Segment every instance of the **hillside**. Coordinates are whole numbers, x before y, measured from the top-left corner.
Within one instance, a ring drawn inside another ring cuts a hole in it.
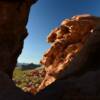
[[[16,67],[20,68],[21,70],[25,70],[34,69],[42,66],[40,64],[28,63],[17,63]]]

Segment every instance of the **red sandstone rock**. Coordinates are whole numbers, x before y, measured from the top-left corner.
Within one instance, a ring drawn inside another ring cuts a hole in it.
[[[42,89],[50,84],[60,77],[61,73],[63,73],[63,71],[67,70],[68,67],[70,62],[72,61],[76,54],[80,51],[88,37],[93,31],[91,30],[94,30],[96,26],[95,25],[94,21],[90,20],[89,21],[87,20],[80,19],[79,16],[75,16],[77,17],[72,17],[72,19],[66,19],[61,23],[60,27],[56,28],[53,30],[51,32],[48,37],[48,42],[52,44],[50,49],[45,53],[42,60],[41,61],[41,65],[42,63],[45,67],[46,75],[42,83],[39,88],[40,89]],[[84,17],[83,15],[82,17]]]

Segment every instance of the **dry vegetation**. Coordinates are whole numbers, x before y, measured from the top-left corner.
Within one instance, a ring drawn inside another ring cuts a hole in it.
[[[40,84],[44,77],[45,73],[43,69],[43,67],[40,67],[35,69],[31,70],[33,69],[29,70],[31,69],[25,70],[21,70],[20,68],[16,68],[13,75],[13,79],[16,85],[17,86],[26,92],[30,92],[34,94],[35,93],[37,92],[37,88]]]

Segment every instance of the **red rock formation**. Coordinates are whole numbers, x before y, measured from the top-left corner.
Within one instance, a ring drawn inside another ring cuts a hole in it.
[[[40,91],[36,96],[35,94],[35,98],[38,100],[41,98],[44,98],[44,100],[99,100],[100,98],[100,63],[100,18],[98,17],[90,16],[86,16],[82,15],[80,16],[76,16],[76,18],[79,18],[83,20],[83,19],[88,20],[86,21],[92,20],[96,26],[95,27],[93,32],[92,30],[92,32],[86,40],[80,51],[78,52],[74,58],[69,64],[70,65],[66,66],[67,68],[67,69],[63,71],[63,75],[59,74],[62,76],[60,78],[55,81],[55,82],[48,86],[44,89]],[[49,76],[51,79],[50,75]],[[46,81],[45,82],[46,84]]]
[[[37,1],[35,0],[1,0],[0,3],[0,71],[2,71],[8,74],[11,79],[13,72],[13,71],[16,65],[17,59],[21,52],[23,47],[23,44],[24,40],[28,34],[26,27],[26,26],[28,19],[29,12],[30,8],[31,5]]]
[[[78,56],[75,56],[73,60],[69,65],[68,69],[66,70],[65,71],[64,75],[59,79],[57,80],[53,83],[38,93],[34,96],[31,95],[27,93],[22,92],[21,90],[16,87],[15,86],[12,81],[5,73],[1,72],[0,73],[0,100],[42,100],[40,99],[47,100],[99,100],[100,98],[100,66],[99,68],[100,64],[100,27],[98,30],[98,28],[94,30],[93,34],[91,34],[80,51],[77,55]],[[79,70],[76,69],[78,68]]]
[[[96,26],[95,22],[92,20],[85,20],[85,17],[90,17],[89,15],[85,16],[85,15],[80,17],[78,16],[75,17],[75,16],[70,19],[66,19],[61,23],[60,27],[56,28],[53,30],[51,32],[48,37],[48,42],[52,44],[50,49],[45,53],[42,60],[41,61],[41,65],[42,63],[45,67],[46,75],[44,79],[39,88],[39,90],[42,89],[61,77],[65,70],[67,70],[69,66],[69,64],[73,59],[78,52],[80,51],[84,44],[87,39],[91,33],[92,33]],[[84,19],[80,18],[83,17],[84,17]],[[93,15],[92,17],[94,18]]]

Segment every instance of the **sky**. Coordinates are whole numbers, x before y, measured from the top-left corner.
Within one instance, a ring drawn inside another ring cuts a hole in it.
[[[43,56],[44,52],[50,47],[50,44],[47,43],[46,39],[51,30],[59,25],[63,19],[73,17],[71,16],[82,14],[86,14],[88,13],[93,15],[100,16],[100,0],[38,0],[38,2],[34,5],[31,8],[28,22],[27,27],[29,34],[27,38],[25,39],[24,43],[24,47],[21,55],[19,56],[18,61],[18,62],[25,63],[33,63],[31,62],[38,64]]]

